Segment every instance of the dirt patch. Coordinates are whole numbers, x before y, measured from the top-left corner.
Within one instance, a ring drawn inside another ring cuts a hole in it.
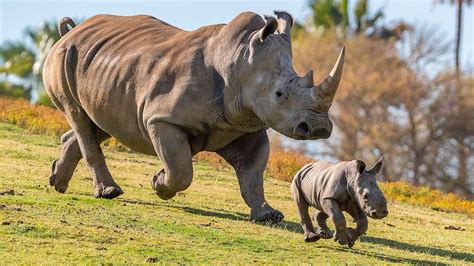
[[[160,260],[156,257],[148,257],[146,260],[147,263],[156,263]]]
[[[448,225],[450,226],[445,226],[444,229],[447,230],[452,230],[461,231],[465,231],[465,229],[459,226],[458,226]]]
[[[11,190],[0,191],[0,195],[15,195],[15,193],[13,189],[9,189]]]

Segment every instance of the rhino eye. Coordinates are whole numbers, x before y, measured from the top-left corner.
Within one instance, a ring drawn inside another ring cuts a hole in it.
[[[277,97],[281,97],[283,95],[282,92],[278,91],[275,93]]]
[[[364,201],[368,200],[368,193],[364,193],[363,196]]]

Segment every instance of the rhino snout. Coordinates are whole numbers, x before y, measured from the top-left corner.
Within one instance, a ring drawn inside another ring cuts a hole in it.
[[[383,208],[379,210],[373,210],[369,212],[369,217],[376,219],[381,219],[389,215],[387,214],[389,213],[387,208]]]
[[[325,139],[329,138],[331,134],[331,130],[324,128],[320,128],[314,129],[307,123],[303,121],[298,123],[294,129],[294,135],[299,139]]]

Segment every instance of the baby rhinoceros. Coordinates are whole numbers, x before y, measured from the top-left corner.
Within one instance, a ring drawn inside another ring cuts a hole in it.
[[[304,241],[313,242],[323,238],[328,239],[334,236],[334,240],[343,245],[353,246],[358,237],[366,232],[368,227],[367,216],[376,219],[380,219],[388,216],[387,202],[376,181],[375,175],[380,172],[382,165],[382,158],[380,158],[371,169],[367,170],[364,162],[359,160],[345,161],[336,164],[324,161],[319,161],[305,165],[294,177],[291,188],[293,196],[296,202],[301,219],[301,223],[304,231]],[[346,227],[346,222],[342,211],[349,213],[356,221],[356,229]],[[317,231],[314,230],[308,211],[309,205],[317,209],[314,218],[318,225]],[[335,234],[329,229],[326,223],[327,218],[331,218],[335,228]]]

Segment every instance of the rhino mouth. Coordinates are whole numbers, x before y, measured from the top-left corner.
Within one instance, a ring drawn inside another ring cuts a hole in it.
[[[324,128],[318,128],[316,129],[310,126],[310,124],[304,121],[299,121],[293,128],[293,138],[300,140],[309,140],[322,139],[326,139],[330,137],[331,133],[332,132]]]
[[[388,210],[386,209],[382,209],[384,210],[376,211],[378,210],[373,210],[365,211],[367,216],[368,216],[373,219],[381,219],[387,216],[388,214]]]

